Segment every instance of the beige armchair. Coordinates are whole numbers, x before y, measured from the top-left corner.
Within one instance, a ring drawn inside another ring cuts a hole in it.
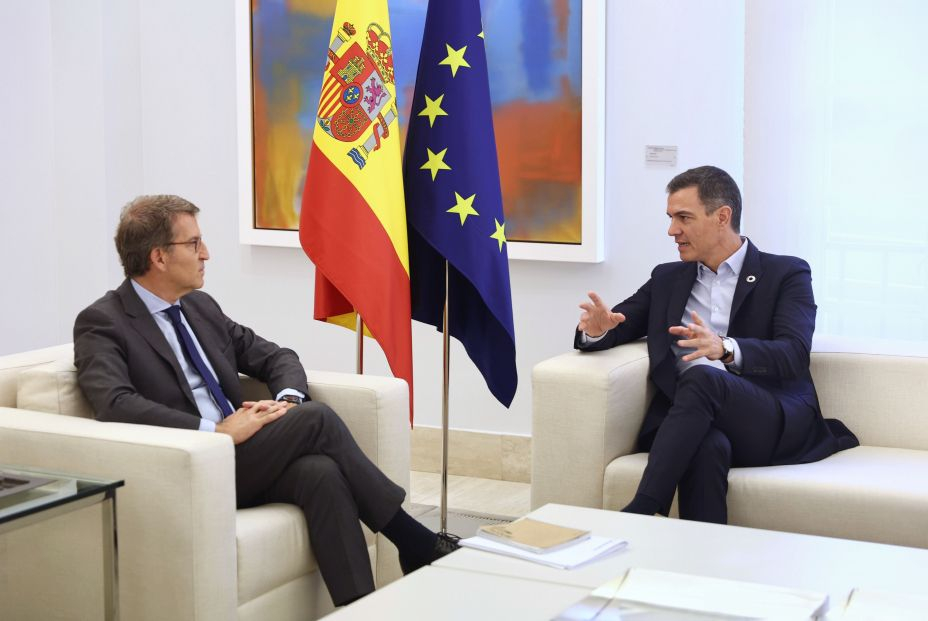
[[[811,370],[825,418],[840,418],[857,436],[862,446],[840,452],[820,462],[799,465],[732,469],[729,476],[729,522],[736,525],[928,548],[928,440],[928,358],[864,354],[815,352],[812,356]],[[654,389],[648,378],[648,355],[644,341],[593,353],[570,352],[539,363],[533,370],[533,431],[532,508],[551,502],[618,510],[632,499],[647,460],[647,453],[634,453],[637,434]]]
[[[275,504],[236,511],[233,444],[227,436],[151,426],[96,422],[76,383],[71,345],[0,357],[0,462],[123,480],[126,486],[117,491],[119,598],[121,620],[289,620],[319,618],[333,608],[312,555],[302,512],[293,505]],[[408,391],[404,382],[391,378],[308,371],[310,396],[331,406],[345,421],[364,452],[395,482],[409,490]],[[365,530],[378,587],[401,576],[395,549],[386,539]],[[94,562],[93,555],[72,560],[49,584],[83,584],[100,571],[79,564]],[[81,618],[99,608],[96,589],[72,588],[77,598],[71,611]],[[30,543],[29,557],[67,555],[51,540]],[[263,385],[248,379],[246,391],[251,398],[268,397]]]

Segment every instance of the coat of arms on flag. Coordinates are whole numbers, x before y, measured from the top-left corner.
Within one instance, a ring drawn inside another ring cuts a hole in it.
[[[385,84],[395,83],[391,38],[378,23],[372,23],[367,27],[364,47],[355,39],[357,31],[353,24],[345,22],[337,31],[329,46],[328,59],[317,116],[319,125],[328,135],[342,142],[354,143],[366,135],[366,140],[349,150],[348,155],[358,167],[363,169],[370,154],[380,148],[381,141],[390,135],[389,126],[397,117],[395,102]]]

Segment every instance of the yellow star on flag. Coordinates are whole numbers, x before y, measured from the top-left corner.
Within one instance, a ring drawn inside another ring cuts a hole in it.
[[[499,251],[501,252],[503,244],[507,242],[505,235],[505,223],[501,224],[494,218],[496,230],[490,237],[497,240],[499,245]]]
[[[456,78],[456,71],[461,67],[466,67],[470,68],[470,66],[464,58],[464,54],[468,46],[464,46],[458,50],[453,49],[450,45],[446,43],[447,54],[449,55],[438,64],[451,66],[452,76]]]
[[[426,105],[424,109],[418,113],[418,116],[428,116],[431,128],[434,124],[436,117],[441,116],[447,116],[447,112],[440,107],[444,96],[443,94],[433,101],[428,95],[425,95]]]
[[[485,39],[484,32],[485,31],[481,31],[477,36],[483,39]]]
[[[455,192],[456,204],[451,208],[446,211],[449,213],[455,213],[459,215],[461,225],[463,226],[467,217],[471,215],[480,215],[477,211],[473,209],[472,205],[476,196],[476,193],[467,198],[463,198],[459,193]]]
[[[451,167],[444,162],[443,159],[448,149],[446,148],[436,154],[427,148],[428,156],[428,161],[419,168],[431,171],[432,180],[434,181],[438,172],[441,170],[451,170]]]

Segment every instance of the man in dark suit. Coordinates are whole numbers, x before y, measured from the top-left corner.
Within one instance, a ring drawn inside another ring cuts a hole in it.
[[[309,400],[306,377],[297,355],[270,342],[225,316],[216,302],[202,291],[205,261],[210,258],[195,216],[200,209],[178,196],[141,196],[124,207],[116,233],[116,245],[127,279],[79,314],[74,326],[75,358],[79,383],[99,420],[147,424],[229,434],[235,444],[237,501],[240,508],[271,502],[294,503],[304,511],[315,557],[334,603],[342,606],[374,590],[373,576],[360,521],[397,544],[404,573],[422,566],[458,547],[451,536],[434,534],[410,517],[400,506],[406,493],[366,458],[339,417],[328,406]],[[244,402],[238,374],[243,373],[266,383],[275,400]]]
[[[583,351],[603,350],[647,336],[651,380],[657,389],[639,432],[638,449],[650,453],[636,496],[622,511],[645,514],[667,514],[677,488],[681,518],[727,523],[727,477],[730,466],[761,466],[819,461],[837,451],[857,445],[856,437],[839,421],[823,419],[809,370],[810,350],[816,312],[809,265],[800,258],[763,253],[740,234],[741,194],[734,180],[722,169],[704,165],[676,176],[667,187],[668,234],[676,241],[681,261],[656,266],[649,280],[633,295],[610,310],[594,291],[588,294],[575,336],[575,347]]]

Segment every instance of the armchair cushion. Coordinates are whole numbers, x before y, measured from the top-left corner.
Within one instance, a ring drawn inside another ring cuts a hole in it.
[[[62,345],[8,355],[0,357],[0,407],[17,407],[16,399],[19,376],[25,370],[37,365],[72,356],[73,348],[71,343]]]
[[[811,369],[824,417],[838,418],[853,431],[862,445],[928,450],[928,425],[926,421],[926,379],[928,375],[928,358],[854,353],[812,353]]]
[[[77,382],[77,372],[70,356],[62,358],[26,369],[19,373],[16,402],[17,407],[30,410],[93,419],[94,415],[89,402],[82,393]]]
[[[822,461],[798,465],[732,469],[729,476],[729,523],[767,529],[928,548],[928,530],[920,519],[893,519],[889,516],[912,516],[928,514],[928,451],[884,447],[860,446],[837,453]],[[633,497],[647,462],[646,452],[618,457],[606,468],[603,485],[605,509],[619,510]],[[676,497],[670,515],[677,516]]]
[[[239,510],[236,515],[236,535],[238,567],[238,596],[240,601],[246,602],[318,568],[313,556],[305,552],[310,548],[302,512],[295,505],[281,504],[270,504],[257,507]]]

